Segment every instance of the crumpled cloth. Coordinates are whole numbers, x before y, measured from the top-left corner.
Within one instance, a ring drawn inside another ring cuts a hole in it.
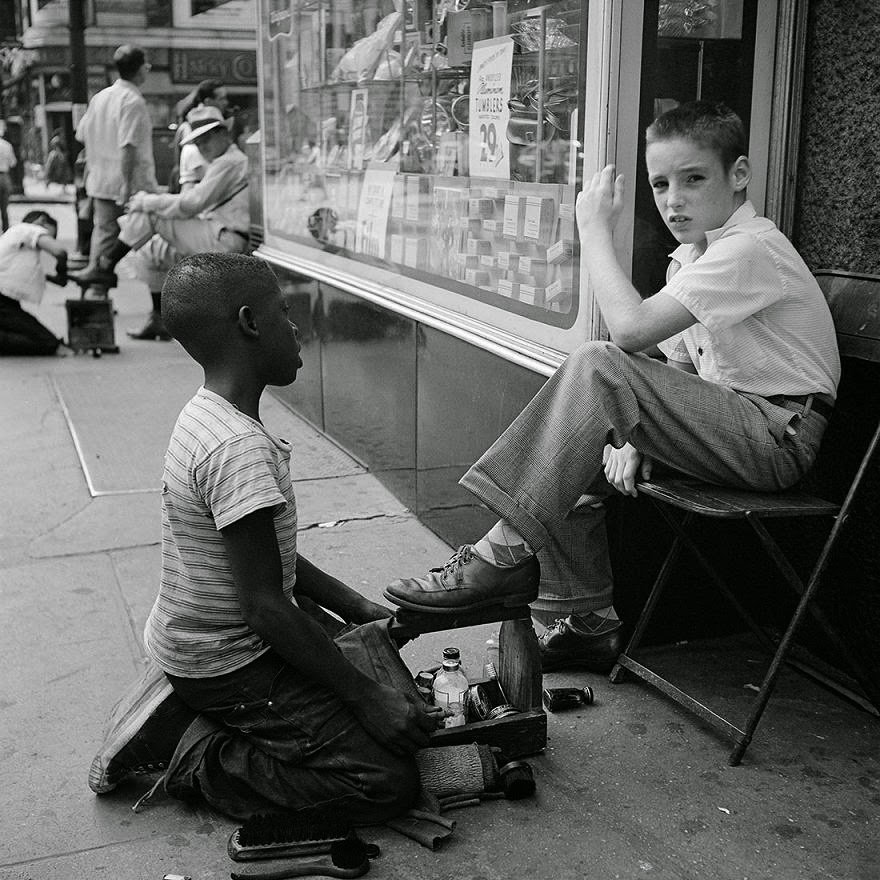
[[[450,837],[456,826],[456,822],[440,815],[440,806],[437,797],[422,790],[416,805],[408,811],[393,819],[386,821],[386,826],[434,851],[438,850],[444,841]]]

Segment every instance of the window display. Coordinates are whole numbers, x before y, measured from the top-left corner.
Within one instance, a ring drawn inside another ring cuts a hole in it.
[[[270,236],[324,250],[438,287],[545,325],[570,327],[577,313],[579,255],[573,206],[582,175],[578,120],[584,115],[587,3],[575,0],[544,3],[504,0],[262,0],[265,197],[266,231]]]

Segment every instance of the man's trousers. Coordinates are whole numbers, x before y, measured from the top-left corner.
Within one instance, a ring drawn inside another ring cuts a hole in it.
[[[573,352],[502,435],[459,481],[497,515],[511,523],[557,574],[549,590],[543,587],[535,608],[580,613],[608,606],[612,599],[611,571],[601,505],[572,511],[582,494],[606,496],[614,491],[605,480],[602,459],[606,443],[618,448],[627,442],[659,464],[707,482],[737,488],[778,491],[797,483],[812,465],[827,423],[824,417],[797,404],[776,405],[759,396],[737,392],[641,354],[627,354],[610,342],[588,342]],[[588,547],[578,547],[578,540],[589,541]]]

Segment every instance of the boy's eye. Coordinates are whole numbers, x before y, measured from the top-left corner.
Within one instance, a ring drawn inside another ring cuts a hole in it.
[[[652,185],[653,189],[658,190],[665,188],[667,186],[667,182],[663,180],[653,181]]]

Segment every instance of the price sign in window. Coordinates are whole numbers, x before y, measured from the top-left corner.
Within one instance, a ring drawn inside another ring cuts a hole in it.
[[[510,179],[510,165],[509,152],[504,142],[510,116],[509,107],[514,43],[510,36],[474,43],[470,82],[469,133],[469,167],[472,176]]]

